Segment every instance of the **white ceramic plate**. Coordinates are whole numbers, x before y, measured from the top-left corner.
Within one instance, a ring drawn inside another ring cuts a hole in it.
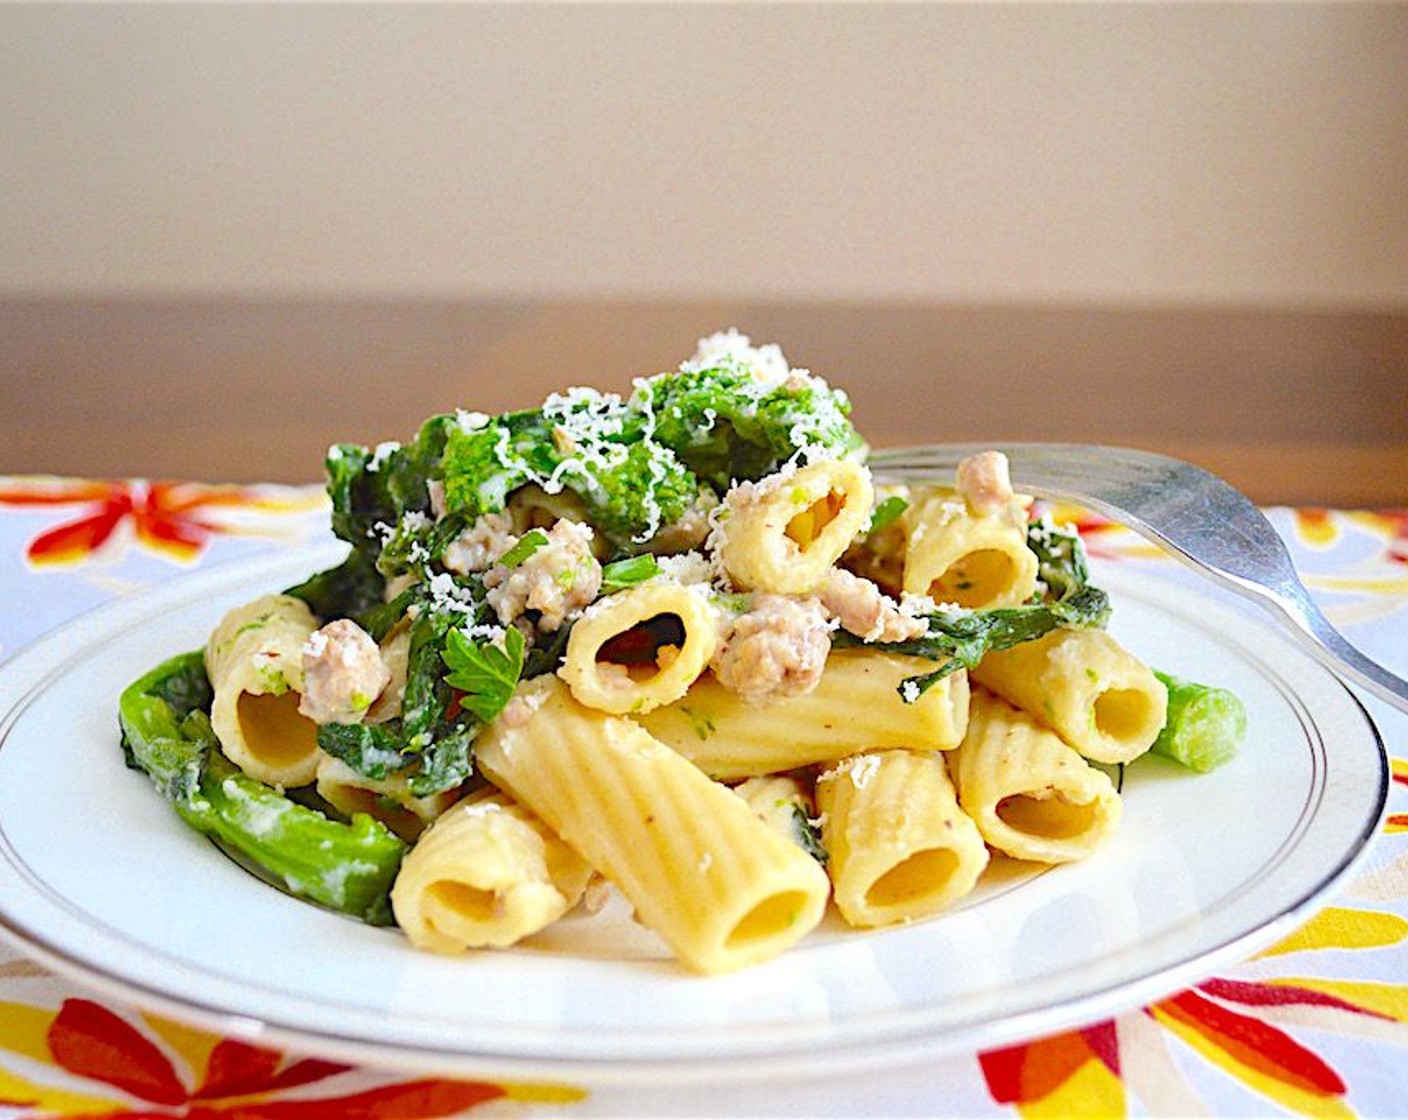
[[[1345,875],[1378,826],[1388,787],[1386,762],[1373,724],[1348,690],[1271,628],[1208,598],[1116,564],[1095,573],[1116,604],[1112,632],[1132,649],[1167,671],[1232,687],[1250,710],[1250,740],[1233,764],[1202,778],[1152,759],[1128,771],[1121,832],[1086,862],[1043,871],[1000,864],[962,908],[938,919],[884,932],[858,933],[827,924],[782,958],[738,974],[708,979],[685,973],[618,912],[565,921],[529,946],[446,959],[412,950],[395,931],[366,927],[282,895],[248,875],[180,821],[140,775],[124,768],[116,731],[115,699],[126,684],[163,658],[200,645],[225,608],[300,579],[330,553],[216,567],[93,613],[36,645],[0,670],[0,924],[28,953],[110,994],[194,1020],[218,1031],[333,1056],[491,1076],[559,1076],[591,1081],[772,1076],[912,1059],[955,1048],[984,1048],[1090,1021],[1172,992],[1280,936]]]

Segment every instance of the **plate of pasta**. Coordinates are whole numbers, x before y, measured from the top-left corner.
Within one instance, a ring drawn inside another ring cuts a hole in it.
[[[334,539],[315,551],[215,568],[96,612],[30,649],[0,671],[0,921],[32,954],[128,997],[217,1027],[358,1059],[486,1073],[618,1078],[766,1075],[893,1061],[1052,1031],[1157,997],[1270,940],[1348,873],[1382,814],[1388,780],[1376,731],[1350,692],[1273,630],[1209,595],[1086,556],[1079,537],[1024,498],[998,450],[964,460],[949,487],[876,484],[842,392],[731,331],[708,338],[679,370],[637,380],[629,397],[572,388],[523,413],[434,416],[406,443],[333,446],[326,460]]]

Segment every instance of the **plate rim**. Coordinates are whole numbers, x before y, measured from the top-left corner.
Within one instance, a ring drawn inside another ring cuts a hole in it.
[[[701,1053],[686,1057],[556,1057],[372,1041],[266,1015],[254,1016],[228,1008],[203,1004],[193,992],[175,993],[134,977],[106,973],[99,963],[76,959],[31,931],[0,901],[0,935],[56,973],[121,1000],[162,1012],[228,1036],[365,1063],[480,1076],[568,1077],[604,1084],[631,1084],[668,1078],[677,1081],[774,1078],[813,1068],[820,1054],[804,1040],[724,1054]],[[819,1043],[829,1069],[841,1072],[958,1051],[986,1049],[1065,1029],[1112,1013],[1111,1006],[1134,1007],[1176,990],[1269,943],[1316,906],[1362,862],[1387,810],[1391,773],[1381,731],[1360,697],[1329,669],[1287,643],[1303,668],[1315,672],[1349,698],[1378,754],[1378,772],[1374,809],[1332,869],[1275,915],[1186,958],[1133,979],[1116,980],[1074,997],[931,1034],[914,1022],[849,1041],[832,1035]],[[335,561],[343,546],[324,545],[295,554],[281,553],[237,558],[187,573],[89,610],[23,647],[0,666],[0,746],[31,703],[99,640],[111,641],[150,622],[157,603],[185,604],[204,590],[225,590],[275,574],[306,571],[325,561]],[[1100,569],[1162,584],[1174,595],[1201,598],[1229,613],[1230,605],[1184,585],[1117,562],[1096,563]],[[0,877],[24,876],[8,857],[0,862]],[[1229,644],[1239,658],[1250,652],[1240,640]],[[1285,640],[1262,618],[1261,627]],[[725,1058],[726,1076],[713,1067]]]

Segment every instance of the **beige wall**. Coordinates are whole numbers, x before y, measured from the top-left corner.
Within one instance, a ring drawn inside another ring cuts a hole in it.
[[[1401,308],[1408,303],[1408,8],[1401,6],[660,6],[86,7],[0,7],[0,295],[265,294],[491,296],[723,296],[928,301],[1192,302]]]

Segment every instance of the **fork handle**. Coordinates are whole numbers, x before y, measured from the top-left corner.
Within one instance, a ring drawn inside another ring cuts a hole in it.
[[[1302,639],[1303,644],[1329,668],[1366,689],[1400,711],[1408,715],[1408,682],[1392,673],[1362,653],[1345,639],[1306,594],[1284,594],[1271,600],[1293,625],[1294,632]]]

